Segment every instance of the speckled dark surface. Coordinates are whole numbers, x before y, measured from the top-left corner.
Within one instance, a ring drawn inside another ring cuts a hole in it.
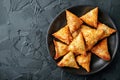
[[[118,48],[118,50],[114,60],[113,59],[112,63],[103,70],[93,75],[87,76],[83,76],[75,75],[65,72],[61,69],[56,66],[49,54],[47,50],[46,39],[47,31],[50,24],[57,14],[63,10],[71,6],[80,5],[92,5],[97,6],[110,15],[114,22],[119,32],[120,30],[120,1],[118,0],[0,0],[0,80],[86,80],[120,80],[120,48]]]

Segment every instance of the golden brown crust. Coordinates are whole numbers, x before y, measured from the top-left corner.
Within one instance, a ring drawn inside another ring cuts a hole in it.
[[[62,43],[58,41],[53,40],[55,47],[56,55],[55,53],[54,59],[56,59],[60,58],[60,57],[65,55],[68,51],[67,47],[68,49],[68,46],[67,45]]]
[[[86,69],[87,72],[90,72],[90,65],[91,57],[91,53],[89,52],[86,56],[82,55],[80,55],[76,57],[76,60],[80,66],[81,65],[84,69]]]
[[[76,31],[72,33],[72,37],[75,38],[79,33]]]
[[[72,33],[72,37],[75,38],[80,32],[80,27],[79,29]]]
[[[100,31],[100,29],[104,31],[104,35],[100,38],[102,39],[107,37],[116,32],[116,30],[112,28],[111,28],[108,26],[104,24],[99,22],[98,24],[98,28],[96,29],[99,29]]]
[[[52,34],[54,37],[58,39],[67,44],[69,44],[72,40],[72,36],[69,30],[69,28],[66,24],[66,26],[62,28],[56,32]]]
[[[81,25],[81,31],[83,34],[86,44],[86,50],[90,50],[100,39],[103,34],[104,34],[103,30],[97,30],[89,27],[85,25]]]
[[[80,18],[87,24],[95,28],[97,28],[98,15],[98,7],[97,7],[93,9],[88,12],[81,17]]]
[[[60,67],[69,67],[78,69],[79,67],[76,62],[75,59],[74,54],[71,52],[68,53],[64,56],[60,62],[59,61],[57,65]]]
[[[78,29],[83,22],[82,20],[77,17],[77,16],[70,12],[71,11],[66,10],[66,14],[67,24],[69,27],[71,33],[72,33]]]
[[[104,60],[109,61],[111,59],[110,55],[108,51],[107,40],[107,38],[106,38],[103,40],[94,47],[93,47],[91,51],[92,51],[92,53],[96,54],[96,55]]]
[[[77,37],[75,37],[68,47],[68,51],[69,50],[75,53],[76,54],[81,54],[86,55],[86,51],[83,37],[82,33],[80,32]]]

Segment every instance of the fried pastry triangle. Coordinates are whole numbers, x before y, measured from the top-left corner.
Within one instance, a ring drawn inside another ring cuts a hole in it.
[[[54,59],[58,59],[59,57],[63,56],[68,52],[67,48],[68,46],[67,45],[62,43],[58,41],[53,40],[55,47],[56,54],[55,55]]]
[[[66,24],[66,26],[62,28],[58,31],[52,34],[54,37],[58,39],[67,44],[69,44],[72,40],[72,36],[69,30],[69,28]]]
[[[75,37],[68,47],[68,51],[69,50],[75,53],[76,54],[81,54],[86,55],[86,51],[83,37],[82,33],[80,32],[77,37]]]
[[[111,28],[108,26],[99,22],[98,25],[98,29],[102,29],[104,31],[104,35],[100,38],[102,39],[109,36],[114,33],[116,32],[116,30],[112,28]]]
[[[106,38],[103,40],[94,47],[93,47],[91,51],[92,51],[92,53],[96,54],[96,55],[104,60],[109,61],[111,59],[110,55],[108,51],[107,40],[107,38]]]
[[[67,24],[69,27],[71,33],[72,33],[78,29],[83,22],[82,20],[77,17],[77,16],[70,12],[71,11],[66,10],[66,14]]]
[[[89,27],[85,25],[81,25],[81,31],[83,34],[86,44],[86,50],[90,50],[98,41],[104,33],[104,31],[102,30],[97,30]]]
[[[87,72],[90,72],[90,65],[91,57],[91,53],[89,52],[86,56],[82,55],[77,56],[76,59],[79,65],[80,65],[85,69],[86,69]]]
[[[78,69],[79,67],[76,62],[75,59],[74,54],[71,52],[70,52],[66,54],[60,62],[59,61],[57,65],[60,67],[69,67]]]
[[[88,12],[82,16],[80,18],[87,24],[95,28],[97,28],[98,15],[98,7],[97,7],[93,9]]]

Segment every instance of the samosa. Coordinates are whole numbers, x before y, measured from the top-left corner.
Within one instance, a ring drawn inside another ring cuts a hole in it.
[[[98,16],[98,7],[97,7],[93,9],[88,12],[79,18],[81,19],[87,24],[92,27],[97,28]]]
[[[59,41],[57,41],[53,40],[55,47],[55,53],[56,51],[54,59],[56,59],[60,58],[60,57],[65,55],[68,51],[68,48],[67,50],[68,46],[67,45]]]
[[[83,22],[81,19],[74,14],[67,10],[66,9],[66,14],[67,24],[69,27],[71,33],[72,33],[78,29],[79,27],[80,29],[80,26]]]
[[[76,62],[75,58],[74,53],[70,52],[68,53],[64,56],[60,62],[59,61],[57,65],[60,67],[69,67],[78,69],[79,67]]]
[[[91,49],[100,39],[101,37],[104,33],[104,31],[102,30],[97,30],[92,28],[85,25],[82,25],[81,27],[81,31],[83,34],[85,40],[86,46],[87,51]]]
[[[62,28],[56,32],[52,34],[54,37],[58,39],[67,44],[69,44],[72,40],[72,36],[69,29],[68,25],[66,25],[66,26]]]
[[[104,24],[99,22],[98,24],[98,28],[97,29],[105,31],[104,32],[104,35],[100,38],[102,39],[107,37],[116,32],[116,30]]]
[[[73,52],[78,55],[79,54],[87,55],[86,54],[86,52],[85,45],[82,33],[81,32],[76,36],[78,37],[75,37],[68,47],[68,51],[69,50]]]
[[[92,51],[92,53],[96,54],[96,55],[106,61],[109,61],[111,59],[109,51],[108,51],[107,38],[104,39],[94,47],[93,47],[91,51]]]
[[[90,65],[91,57],[91,53],[89,51],[88,54],[86,56],[82,55],[77,56],[76,59],[79,65],[80,65],[85,69],[86,69],[87,72],[90,72]]]

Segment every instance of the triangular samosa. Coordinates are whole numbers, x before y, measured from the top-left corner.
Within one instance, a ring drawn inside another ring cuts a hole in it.
[[[108,51],[107,38],[106,38],[103,40],[94,47],[93,47],[91,51],[92,51],[92,53],[96,54],[96,55],[104,60],[109,61],[111,59],[110,55]]]
[[[100,30],[101,28],[104,32],[104,35],[100,38],[102,39],[109,36],[114,33],[116,32],[116,30],[112,28],[111,28],[108,26],[99,22],[98,24],[98,28],[96,28]]]
[[[80,17],[85,23],[95,28],[97,28],[98,16],[98,7],[97,7],[93,9],[88,12],[87,13]]]
[[[67,44],[69,44],[72,40],[72,36],[70,32],[69,28],[66,24],[66,26],[62,28],[56,32],[52,34],[54,37],[58,39]]]
[[[58,59],[59,57],[63,56],[68,52],[67,47],[69,47],[65,44],[64,44],[61,42],[53,40],[55,47],[56,54],[55,55],[54,59]]]
[[[97,30],[89,27],[85,25],[82,25],[81,27],[81,31],[83,34],[86,44],[86,50],[90,50],[98,41],[104,33],[104,31],[102,30]]]
[[[67,24],[69,27],[71,33],[72,33],[78,29],[83,22],[81,19],[74,14],[67,10],[66,9],[66,14]]]
[[[78,69],[79,67],[76,62],[75,58],[74,53],[70,52],[68,53],[64,56],[60,62],[59,61],[57,65],[60,67],[69,67]]]
[[[76,59],[79,65],[80,65],[85,69],[86,69],[87,72],[90,72],[90,65],[91,57],[91,53],[89,52],[86,56],[82,55],[77,56]]]
[[[76,36],[78,37],[75,37],[68,47],[68,51],[69,50],[75,53],[76,54],[81,54],[86,55],[86,52],[85,45],[82,33],[81,32]]]

